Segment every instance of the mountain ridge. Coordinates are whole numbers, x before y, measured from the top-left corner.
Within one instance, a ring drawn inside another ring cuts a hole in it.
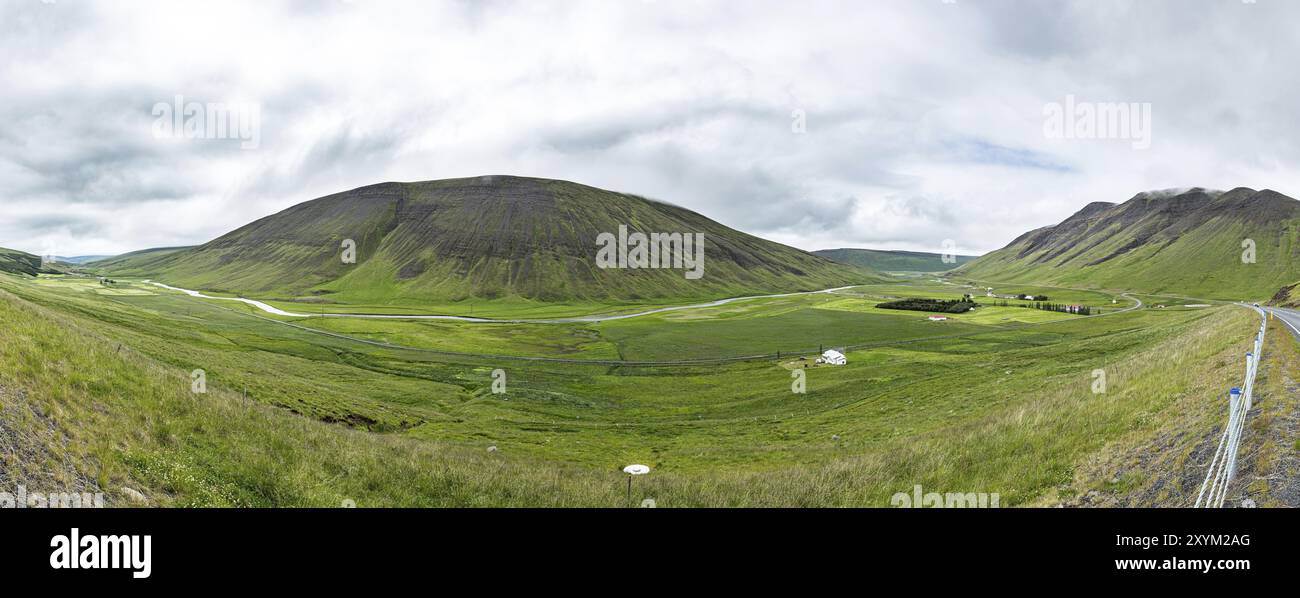
[[[37,276],[38,274],[52,272],[45,265],[42,259],[38,256],[15,250],[0,247],[0,272],[30,276]]]
[[[867,268],[872,271],[889,272],[941,272],[954,269],[963,264],[973,260],[977,256],[957,255],[955,263],[943,263],[943,254],[935,253],[897,250],[882,250],[862,248],[839,248],[812,251],[813,254],[835,261],[849,265]]]
[[[953,275],[1011,282],[1035,282],[1156,292],[1173,292],[1211,298],[1262,298],[1272,296],[1279,288],[1300,278],[1300,202],[1270,189],[1258,190],[1240,187],[1224,192],[1192,187],[1179,193],[1139,193],[1123,203],[1092,202],[1059,223],[1023,233],[1005,247],[961,267]],[[1255,262],[1245,263],[1248,241],[1253,243]]]

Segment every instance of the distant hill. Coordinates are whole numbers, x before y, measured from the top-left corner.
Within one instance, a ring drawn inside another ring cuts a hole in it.
[[[1274,191],[1239,188],[1226,192],[1195,189],[1140,193],[1122,204],[1094,202],[1060,223],[1025,233],[1006,247],[968,263],[953,274],[980,280],[1047,283],[1073,286],[1159,292],[1220,299],[1263,299],[1274,295],[1279,288],[1300,280],[1300,202]],[[1243,263],[1243,258],[1248,240],[1254,244],[1254,263]]]
[[[687,209],[670,204],[565,181],[505,176],[493,176],[424,182],[377,184],[309,201],[243,227],[202,246],[121,256],[95,264],[98,270],[119,276],[148,276],[186,287],[267,296],[298,297],[327,295],[342,301],[381,304],[511,297],[539,301],[685,299],[821,289],[879,279],[873,275],[800,250],[736,231]],[[705,264],[703,279],[687,280],[682,269],[605,269],[597,268],[598,234],[618,234],[621,224],[631,233],[703,233]],[[346,239],[356,242],[356,264],[343,264],[340,248]]]
[[[950,270],[975,259],[975,256],[954,256],[955,263],[944,263],[942,254],[921,252],[863,249],[844,248],[813,251],[814,254],[840,263],[862,267],[881,272],[940,272]]]
[[[55,256],[54,260],[59,263],[74,265],[82,265],[112,257],[113,256],[99,255],[94,256],[81,256],[69,257]]]
[[[33,276],[41,273],[51,271],[42,266],[42,259],[37,256],[14,250],[0,248],[0,272]]]
[[[136,272],[147,271],[155,265],[160,259],[179,251],[193,248],[186,245],[185,247],[154,248],[136,251],[98,260],[87,264],[91,269],[98,270],[120,272]]]

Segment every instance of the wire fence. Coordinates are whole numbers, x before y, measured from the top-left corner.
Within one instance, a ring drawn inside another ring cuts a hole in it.
[[[1195,508],[1218,508],[1222,507],[1236,470],[1238,451],[1246,417],[1252,406],[1254,383],[1260,362],[1267,325],[1267,313],[1259,307],[1253,307],[1261,316],[1263,320],[1253,346],[1253,350],[1246,355],[1246,374],[1243,388],[1232,388],[1229,394],[1229,417],[1195,504]]]

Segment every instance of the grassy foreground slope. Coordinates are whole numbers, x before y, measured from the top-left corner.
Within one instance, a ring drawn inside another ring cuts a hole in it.
[[[843,248],[839,249],[818,250],[811,253],[841,263],[857,266],[880,272],[941,272],[951,270],[976,258],[972,256],[955,256],[955,263],[945,263],[941,254],[921,252]]]
[[[384,183],[312,200],[250,224],[202,246],[166,254],[111,260],[95,266],[116,276],[148,276],[181,286],[264,297],[323,298],[346,303],[374,305],[415,305],[465,300],[608,301],[714,298],[788,291],[807,291],[875,280],[874,276],[805,252],[736,231],[694,212],[674,205],[564,181],[504,176],[493,176],[414,183]],[[703,279],[688,280],[683,269],[600,269],[596,262],[598,234],[618,234],[622,225],[631,233],[702,233],[705,238]],[[356,243],[356,264],[343,263],[341,247],[345,239]]]
[[[553,467],[542,470],[453,447],[358,431],[297,416],[283,410],[241,400],[238,395],[217,387],[205,395],[191,394],[189,375],[80,327],[73,320],[0,292],[0,403],[1,481],[7,489],[23,483],[32,492],[106,492],[109,506],[133,505],[125,488],[144,493],[152,506],[339,506],[349,498],[362,506],[503,504],[572,505],[614,501],[617,484],[594,484],[600,477]]]
[[[1095,202],[1059,224],[1026,233],[1007,246],[961,267],[955,274],[977,280],[1028,282],[1095,288],[1111,288],[1219,299],[1267,299],[1284,285],[1300,280],[1300,202],[1275,192],[1240,188],[1222,193],[1197,189],[1181,192],[1142,193],[1122,204]],[[1242,244],[1254,245],[1254,262],[1243,262],[1247,248]]]
[[[1004,505],[1055,504],[1097,491],[1132,494],[1156,486],[1164,495],[1154,504],[1179,504],[1196,486],[1167,476],[1198,465],[1184,457],[1215,441],[1223,388],[1238,381],[1240,355],[1253,327],[1249,313],[1233,306],[1199,310],[1148,310],[892,346],[849,351],[849,366],[809,369],[807,394],[790,394],[792,360],[674,368],[615,368],[448,359],[383,349],[273,324],[179,296],[113,293],[90,284],[73,292],[0,275],[0,439],[7,480],[36,489],[102,488],[119,504],[128,486],[158,505],[336,506],[349,499],[361,505],[624,506],[622,465],[643,461],[656,469],[638,483],[633,502],[652,497],[661,506],[886,506],[891,496],[919,484],[940,492],[998,492]],[[1166,439],[1158,469],[1125,468],[1119,484],[1107,482],[1118,472],[1094,467],[1098,455],[1131,453],[1160,437]],[[488,392],[493,367],[508,370],[511,388],[505,400]],[[208,373],[208,394],[192,395],[190,372],[200,367]],[[1093,394],[1094,369],[1108,371],[1108,392]]]

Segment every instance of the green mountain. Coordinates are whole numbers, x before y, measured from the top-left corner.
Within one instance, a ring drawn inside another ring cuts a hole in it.
[[[1259,299],[1271,297],[1280,287],[1300,279],[1300,202],[1271,190],[1257,191],[1243,187],[1226,192],[1197,189],[1141,193],[1121,204],[1094,202],[1057,225],[1030,231],[1003,248],[977,259],[955,271],[952,275],[982,280],[1130,290],[1221,299]],[[1253,246],[1253,263],[1248,263]]]
[[[843,248],[841,249],[818,250],[811,253],[840,263],[862,267],[881,272],[941,272],[953,269],[975,259],[975,256],[955,256],[955,263],[944,263],[942,254],[920,252]]]
[[[0,248],[0,272],[32,276],[48,271],[42,264],[42,259],[37,256],[14,250]]]
[[[493,176],[424,182],[377,184],[309,201],[259,220],[201,246],[167,251],[154,250],[95,263],[96,268],[116,276],[147,276],[185,287],[262,296],[300,297],[325,295],[342,302],[377,304],[412,304],[469,299],[523,299],[547,301],[622,301],[699,298],[820,289],[875,280],[875,276],[790,247],[738,232],[692,211],[666,203],[564,181],[505,176]],[[689,280],[686,269],[663,268],[623,269],[597,267],[598,235],[619,233],[621,224],[630,233],[703,233],[703,277]],[[355,263],[343,263],[347,240],[355,243]]]

